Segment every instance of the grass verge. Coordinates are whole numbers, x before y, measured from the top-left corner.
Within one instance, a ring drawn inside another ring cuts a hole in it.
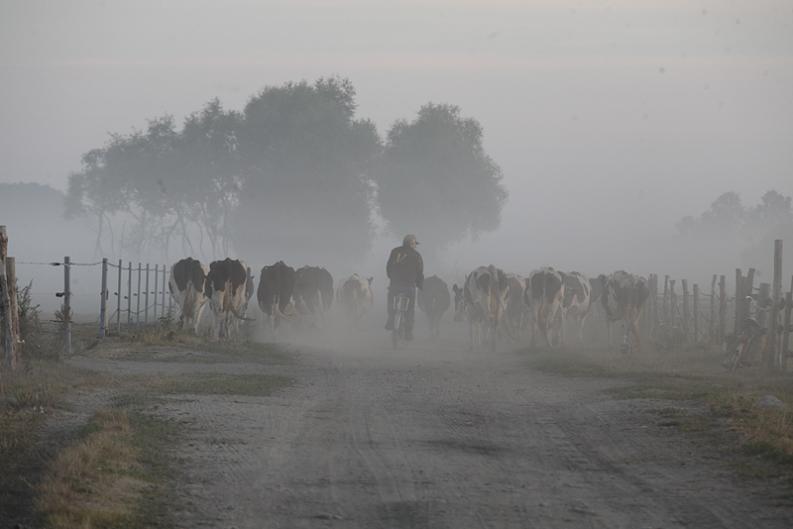
[[[164,447],[173,442],[176,435],[175,425],[127,408],[107,408],[98,411],[86,426],[76,442],[61,451],[49,466],[40,486],[36,506],[44,525],[54,529],[78,527],[88,529],[107,527],[166,527],[168,498],[167,477],[167,464]]]
[[[760,371],[746,371],[730,374],[719,365],[718,357],[712,358],[678,356],[652,357],[629,357],[592,351],[553,351],[531,356],[530,365],[537,370],[571,377],[613,378],[617,383],[605,392],[615,399],[649,399],[665,401],[691,401],[703,403],[707,411],[706,415],[685,413],[683,408],[665,407],[661,411],[675,410],[674,416],[662,413],[664,426],[676,426],[684,431],[710,435],[710,440],[742,457],[732,460],[743,475],[780,478],[793,485],[793,379],[789,376],[769,375]],[[775,407],[760,406],[759,399],[766,395],[774,395],[782,404]],[[729,431],[735,433],[731,446],[725,446],[724,423]]]

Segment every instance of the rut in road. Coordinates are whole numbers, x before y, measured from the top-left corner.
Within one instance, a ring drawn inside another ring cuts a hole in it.
[[[791,505],[772,502],[762,483],[741,483],[717,454],[672,430],[658,426],[653,410],[669,404],[662,401],[614,400],[602,393],[614,381],[550,376],[527,369],[523,355],[509,352],[473,354],[454,346],[426,348],[415,345],[396,354],[388,348],[351,348],[343,352],[306,348],[298,365],[278,368],[298,380],[296,385],[270,397],[185,396],[168,399],[155,413],[191,419],[188,441],[172,450],[180,465],[176,477],[182,510],[175,519],[180,527],[426,527],[430,528],[488,527],[613,527],[793,528]]]

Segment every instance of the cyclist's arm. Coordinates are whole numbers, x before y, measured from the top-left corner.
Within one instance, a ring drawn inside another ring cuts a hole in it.
[[[423,283],[424,279],[423,270],[423,260],[420,254],[419,255],[417,251],[417,277],[416,284],[419,289],[423,289]]]

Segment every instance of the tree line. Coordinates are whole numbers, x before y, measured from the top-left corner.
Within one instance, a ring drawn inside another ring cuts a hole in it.
[[[498,226],[506,196],[500,168],[483,149],[481,125],[454,105],[429,103],[420,108],[414,119],[396,121],[382,139],[372,121],[356,117],[356,92],[349,79],[321,78],[312,83],[305,81],[268,86],[250,98],[242,111],[226,110],[217,98],[187,117],[180,127],[170,115],[150,120],[145,130],[110,135],[109,142],[82,155],[80,170],[70,175],[66,203],[67,216],[91,215],[96,219],[96,251],[102,251],[103,241],[110,240],[135,254],[161,250],[166,257],[175,245],[180,253],[223,255],[247,252],[249,248],[310,248],[313,255],[342,254],[349,260],[362,257],[371,246],[378,214],[392,233],[421,232],[421,238],[437,247]]]

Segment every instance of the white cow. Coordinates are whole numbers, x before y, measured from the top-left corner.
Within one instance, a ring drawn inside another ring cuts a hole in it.
[[[495,350],[498,330],[505,316],[508,288],[508,282],[506,273],[492,265],[478,267],[468,275],[462,288],[454,284],[453,289],[455,296],[455,321],[460,321],[466,317],[469,325],[469,343],[472,350],[479,350],[487,340],[490,344],[491,350]]]
[[[347,316],[348,320],[352,325],[356,325],[371,308],[373,304],[373,295],[371,287],[373,278],[362,279],[356,272],[342,283],[337,292],[336,296],[337,302]]]

